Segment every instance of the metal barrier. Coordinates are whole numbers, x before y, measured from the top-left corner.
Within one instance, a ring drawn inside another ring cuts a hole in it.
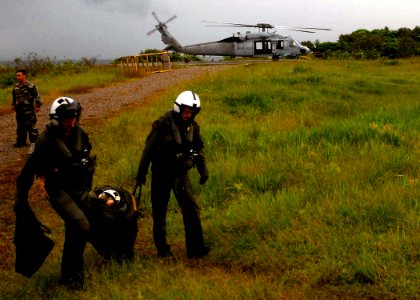
[[[313,58],[311,56],[303,55],[301,56],[299,56],[299,60],[309,60]]]
[[[166,51],[167,52],[150,53],[131,56],[121,57],[120,60],[120,66],[123,72],[126,70],[138,72],[142,74],[149,74],[154,73],[171,71],[172,69],[170,59],[170,54]]]

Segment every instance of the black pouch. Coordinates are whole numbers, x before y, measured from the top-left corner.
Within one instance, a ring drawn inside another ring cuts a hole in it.
[[[42,265],[54,246],[54,241],[44,234],[50,232],[48,228],[42,225],[36,218],[32,211],[30,210],[25,212],[20,212],[16,214],[16,224],[14,238],[14,242],[16,249],[15,272],[23,275],[27,277],[30,277],[37,272]]]

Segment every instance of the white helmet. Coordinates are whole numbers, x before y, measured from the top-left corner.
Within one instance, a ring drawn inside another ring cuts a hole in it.
[[[67,97],[60,97],[56,99],[55,99],[52,104],[50,110],[50,119],[61,120],[64,118],[69,117],[77,117],[75,118],[79,119],[82,109],[81,106],[79,102],[71,98]]]
[[[199,96],[195,93],[191,91],[185,91],[181,93],[180,93],[174,103],[174,110],[176,113],[180,113],[183,109],[184,107],[188,107],[194,110],[196,115],[200,110],[201,109],[200,104],[200,100]]]
[[[108,190],[104,190],[101,194],[98,195],[98,199],[102,200],[103,201],[109,206],[117,205],[120,203],[121,199],[120,195],[119,194],[116,190],[112,189],[106,189]]]

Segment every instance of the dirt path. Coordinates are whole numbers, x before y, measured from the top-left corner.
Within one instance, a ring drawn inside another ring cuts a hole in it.
[[[222,66],[192,66],[183,69],[179,69],[163,73],[155,74],[127,83],[122,83],[107,87],[94,90],[86,94],[76,95],[66,95],[76,99],[81,103],[83,110],[81,123],[85,126],[92,126],[102,117],[120,112],[154,97],[159,93],[182,82],[207,73],[221,70]],[[14,230],[14,222],[15,218],[12,210],[14,199],[16,177],[22,166],[29,148],[13,148],[16,137],[16,128],[14,112],[3,112],[0,116],[0,266],[10,268],[13,261],[11,258],[14,257],[14,247],[12,243],[12,239]],[[42,130],[48,122],[49,103],[44,103],[42,110],[38,115],[38,120],[37,129]],[[41,191],[34,188],[32,192],[36,198],[43,198]]]

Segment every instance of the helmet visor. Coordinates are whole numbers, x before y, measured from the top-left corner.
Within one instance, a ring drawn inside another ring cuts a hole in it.
[[[60,116],[62,119],[66,119],[77,118],[79,114],[78,115],[78,111],[74,110],[65,110],[61,112]]]

